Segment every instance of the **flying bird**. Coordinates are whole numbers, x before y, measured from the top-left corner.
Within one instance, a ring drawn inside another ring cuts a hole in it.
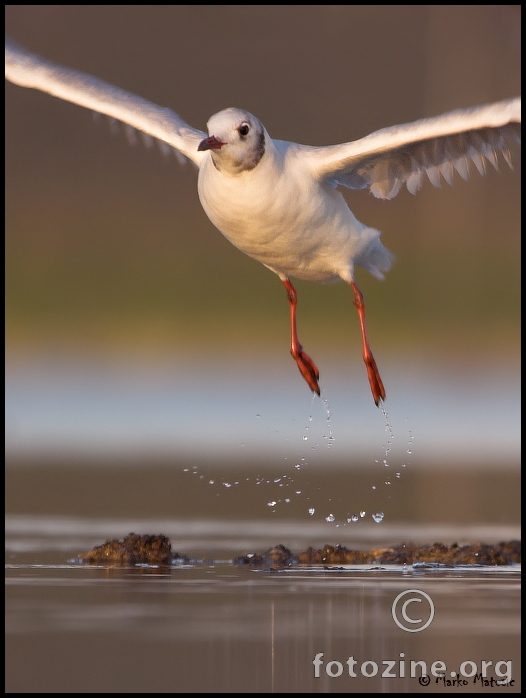
[[[286,290],[290,314],[291,339],[290,352],[309,388],[320,396],[319,369],[300,344],[296,327],[297,294],[290,277],[319,282],[345,281],[351,287],[361,329],[363,357],[374,402],[378,407],[387,396],[367,338],[363,296],[355,282],[355,267],[362,267],[381,280],[390,267],[393,254],[380,242],[380,232],[357,221],[338,187],[369,190],[378,199],[393,199],[404,186],[415,195],[426,178],[438,188],[442,178],[452,185],[455,171],[465,180],[474,167],[483,176],[487,161],[497,169],[499,153],[511,168],[509,142],[520,142],[520,97],[472,108],[456,110],[439,116],[385,128],[357,140],[330,146],[316,147],[272,139],[258,118],[241,108],[227,108],[213,115],[207,123],[208,134],[190,126],[177,114],[89,75],[53,63],[6,40],[6,78],[17,85],[38,90],[114,118],[171,146],[198,166],[198,197],[210,221],[231,243],[278,275]]]

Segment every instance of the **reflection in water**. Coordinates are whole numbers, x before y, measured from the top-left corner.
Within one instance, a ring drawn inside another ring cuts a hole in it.
[[[303,547],[317,538],[327,540],[326,522],[302,522],[85,518],[69,516],[30,516],[19,513],[8,515],[6,525],[6,647],[8,692],[391,692],[443,692],[440,682],[422,687],[418,681],[423,664],[412,678],[411,661],[424,662],[428,669],[438,660],[457,671],[463,662],[509,662],[515,679],[519,681],[519,633],[520,573],[518,568],[479,568],[444,570],[392,567],[371,570],[366,567],[309,571],[295,568],[270,573],[228,563],[238,552],[262,548],[277,537]],[[89,567],[67,562],[96,541],[133,529],[141,531],[163,530],[184,553],[201,553],[201,561],[166,569]],[[435,616],[430,626],[420,633],[405,633],[393,620],[392,605],[397,596],[408,589],[423,589],[434,602]],[[384,542],[415,531],[413,527],[371,525],[353,536],[356,546],[371,544],[371,532],[382,533]],[[484,527],[457,526],[455,534],[479,539],[489,533]],[[417,531],[430,540],[443,537],[448,529],[434,525]],[[518,532],[497,527],[492,534],[497,537]],[[472,682],[464,690],[479,693],[481,686]]]
[[[310,573],[299,571],[269,574],[221,565],[181,568],[160,575],[156,571],[43,566],[12,565],[7,568],[7,630],[8,692],[60,690],[158,692],[396,692],[419,692],[420,664],[415,678],[411,678],[411,661],[424,662],[428,670],[438,660],[457,672],[462,662],[507,661],[518,680],[519,582],[515,572],[467,573],[406,575],[398,571]],[[435,603],[435,620],[421,633],[405,633],[392,620],[392,602],[401,591],[422,587]],[[472,682],[466,690],[478,693],[481,687]],[[441,692],[437,682],[427,690]],[[389,677],[381,676],[390,666]],[[316,675],[315,656],[320,663]]]
[[[444,692],[440,683],[424,687],[400,669],[400,661],[444,662],[458,671],[463,661],[513,661],[514,677],[519,673],[519,582],[517,568],[438,572],[418,569],[356,570],[262,572],[228,564],[233,557],[283,543],[295,551],[332,542],[359,548],[405,541],[495,541],[518,536],[518,473],[514,471],[425,471],[420,485],[404,474],[393,497],[384,499],[386,517],[379,525],[361,511],[379,512],[371,506],[363,507],[365,490],[370,492],[371,472],[350,467],[337,470],[302,468],[304,496],[332,497],[334,506],[339,492],[352,499],[358,521],[338,528],[316,512],[311,518],[302,504],[274,513],[265,505],[269,494],[253,483],[218,490],[184,471],[183,463],[169,459],[159,464],[146,459],[109,462],[69,460],[9,461],[6,476],[6,626],[7,692]],[[202,562],[166,570],[96,568],[67,563],[74,557],[109,538],[120,538],[131,532],[168,535],[175,551]],[[391,605],[399,593],[416,587],[430,595],[435,605],[435,620],[421,633],[406,633],[393,622]],[[253,476],[260,466],[253,462],[242,472],[208,460],[197,466],[233,483]],[[395,676],[382,677],[386,662],[396,662]],[[358,662],[357,677],[348,676],[348,659]],[[316,679],[313,660],[322,653],[323,664]],[[266,475],[271,492],[283,484]],[[480,692],[480,685],[472,684],[462,690]]]

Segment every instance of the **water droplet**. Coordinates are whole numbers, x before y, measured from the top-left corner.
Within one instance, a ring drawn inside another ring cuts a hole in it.
[[[301,490],[296,490],[295,493],[296,495],[300,495],[301,494]]]
[[[190,469],[189,468],[185,468],[184,467],[183,472],[189,472]]]
[[[389,465],[386,459],[384,459],[383,462],[385,467],[388,467]]]
[[[298,463],[295,466],[294,465],[295,469],[299,470],[301,469],[301,465],[302,464]]]
[[[291,500],[288,498],[286,498],[285,501],[286,503],[290,503]]]
[[[272,507],[276,506],[277,502],[275,501],[271,501],[267,503],[267,506]]]
[[[327,522],[331,523],[335,521],[335,516],[333,514],[329,514],[325,519]]]
[[[384,484],[389,485],[392,483],[388,480],[386,480]]]
[[[359,519],[358,515],[354,514],[347,518],[347,522],[350,523],[352,522],[353,523],[358,521]]]
[[[399,472],[398,472],[395,474],[397,478],[400,478],[401,477],[401,473]]]
[[[309,508],[308,512],[310,516],[314,515],[315,511],[315,509],[313,508]]]
[[[376,486],[372,486],[371,488],[372,490],[376,490],[378,488]]]
[[[225,488],[230,488],[232,486],[231,483],[225,482],[222,483]]]
[[[412,451],[408,449],[407,452],[408,454],[412,454]]]
[[[384,513],[382,512],[377,512],[379,513],[372,514],[372,516],[373,520],[377,523],[379,523],[383,520],[384,516]]]
[[[215,484],[215,481],[214,480],[209,480],[209,483],[207,483],[211,485]]]
[[[274,483],[279,483],[281,481],[281,477],[276,478],[274,479]]]
[[[365,511],[360,511],[360,516],[361,518],[365,517],[366,513]]]
[[[260,414],[256,414],[257,419],[258,418],[261,418],[261,415]]]
[[[307,441],[308,439],[308,437],[307,436],[303,436],[302,439],[303,441]]]

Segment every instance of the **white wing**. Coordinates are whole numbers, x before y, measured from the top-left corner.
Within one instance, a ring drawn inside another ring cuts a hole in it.
[[[112,117],[172,146],[198,165],[206,154],[197,150],[199,144],[208,134],[187,125],[173,110],[160,107],[137,96],[102,81],[90,75],[57,65],[29,52],[10,40],[6,40],[5,55],[5,75],[8,80],[20,86],[34,88],[68,101]]]
[[[511,159],[508,147],[510,141],[520,142],[521,98],[515,98],[493,104],[450,112],[440,116],[379,130],[359,140],[334,146],[301,149],[301,157],[307,158],[312,173],[316,178],[355,189],[368,188],[377,198],[390,199],[396,196],[405,182],[409,191],[414,194],[419,190],[425,174],[434,186],[440,186],[440,175],[451,185],[455,169],[465,180],[469,175],[469,166],[472,162],[481,175],[485,173],[485,159],[497,168],[497,155],[500,151],[511,168]]]

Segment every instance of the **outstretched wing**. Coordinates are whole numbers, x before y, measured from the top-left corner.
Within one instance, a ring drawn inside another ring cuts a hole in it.
[[[208,134],[187,125],[173,110],[158,106],[148,101],[87,74],[55,64],[35,54],[29,52],[10,40],[6,40],[5,53],[5,75],[8,80],[20,86],[37,89],[65,100],[112,117],[172,146],[198,165],[206,154],[198,151],[198,145]]]
[[[378,198],[391,199],[397,195],[404,184],[413,195],[419,190],[426,175],[434,186],[440,186],[441,176],[451,185],[455,170],[466,180],[469,175],[470,163],[474,164],[480,174],[484,174],[486,160],[497,168],[497,156],[500,152],[511,168],[511,159],[507,144],[513,141],[520,142],[521,124],[521,97],[488,105],[453,111],[440,116],[382,129],[356,141],[327,147],[307,148],[302,152],[302,157],[308,158],[311,171],[316,178],[355,189],[369,188],[372,194]]]

